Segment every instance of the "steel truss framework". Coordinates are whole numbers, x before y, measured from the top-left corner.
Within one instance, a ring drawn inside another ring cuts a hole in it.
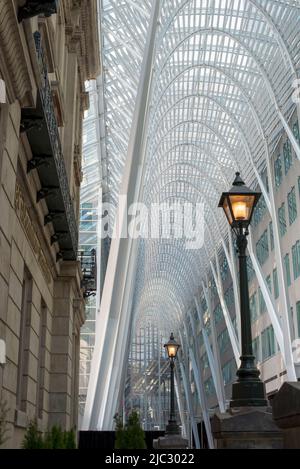
[[[116,208],[112,218],[117,216],[121,227],[125,222],[126,215],[117,202],[118,194],[126,194],[129,202],[144,202],[149,208],[152,203],[203,202],[205,223],[204,245],[201,249],[188,250],[183,239],[112,239],[100,312],[101,322],[96,335],[96,345],[84,421],[85,428],[110,429],[125,381],[126,364],[129,353],[130,334],[144,323],[156,323],[167,339],[171,328],[184,341],[188,342],[187,331],[192,331],[194,344],[184,346],[180,367],[187,407],[191,408],[186,370],[191,366],[196,378],[199,404],[206,407],[196,347],[195,326],[191,311],[197,311],[220,408],[224,409],[224,393],[216,344],[210,349],[202,321],[201,298],[205,297],[212,323],[213,313],[210,306],[211,285],[215,283],[235,357],[238,363],[240,346],[238,297],[236,263],[231,235],[223,215],[217,208],[220,193],[229,187],[235,171],[239,169],[246,184],[260,187],[273,223],[276,261],[278,268],[282,322],[278,321],[273,301],[260,270],[256,255],[250,243],[250,255],[290,380],[297,378],[293,361],[288,317],[289,301],[286,292],[270,158],[283,131],[287,134],[296,155],[300,161],[300,148],[289,124],[292,115],[300,110],[292,99],[295,79],[299,77],[300,53],[300,6],[297,0],[149,0],[102,0],[101,13],[103,41],[104,89],[107,116],[106,140],[109,194]],[[227,309],[222,285],[220,259],[224,256],[227,260],[233,281],[237,320],[237,335]],[[203,415],[208,437],[210,433],[208,414],[204,407]],[[265,184],[264,172],[268,175],[269,189]]]

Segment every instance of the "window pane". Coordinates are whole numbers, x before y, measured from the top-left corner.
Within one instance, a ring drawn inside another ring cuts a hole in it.
[[[277,299],[279,295],[279,291],[278,278],[277,269],[274,269],[273,272],[273,279],[274,291],[274,295],[275,299]]]
[[[257,300],[257,293],[255,292],[250,298],[250,310],[251,322],[255,322],[258,317]]]
[[[260,362],[261,361],[260,352],[260,336],[257,336],[257,337],[253,339],[252,344],[253,355],[255,356],[256,362]]]
[[[297,242],[292,248],[292,255],[293,265],[294,279],[296,279],[299,277],[300,273],[300,243],[298,240]]]
[[[276,187],[279,187],[281,183],[282,179],[282,165],[281,156],[279,155],[275,161],[274,164],[275,183]]]
[[[298,330],[298,337],[300,337],[300,301],[298,301],[296,305],[297,322]]]
[[[296,219],[297,217],[297,205],[296,198],[295,187],[293,187],[291,191],[291,192],[288,193],[288,206],[289,218],[289,222],[290,226]]]
[[[259,289],[259,300],[260,314],[263,314],[266,310],[266,304],[262,293],[260,287]]]
[[[256,251],[258,259],[261,265],[268,259],[269,255],[268,235],[268,233],[266,229],[265,231],[259,240],[256,244]]]
[[[287,229],[285,213],[285,205],[284,202],[278,210],[279,226],[280,230],[280,234],[282,237],[286,233]]]
[[[275,249],[274,248],[274,241],[273,226],[272,222],[270,222],[269,225],[270,241],[271,250]]]
[[[287,286],[289,286],[291,285],[291,281],[290,266],[289,254],[286,254],[284,260],[286,275]]]
[[[285,169],[285,174],[287,174],[292,164],[292,154],[291,145],[289,140],[288,140],[284,143],[283,148],[284,163]]]

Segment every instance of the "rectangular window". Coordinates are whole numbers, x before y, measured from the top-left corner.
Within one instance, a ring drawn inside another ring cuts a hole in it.
[[[277,158],[274,162],[274,166],[275,182],[276,187],[279,187],[282,181],[282,162],[281,157],[279,154]]]
[[[266,203],[264,197],[262,196],[256,206],[254,210],[253,217],[253,224],[254,226],[258,225],[263,218],[265,213],[266,213],[267,209]]]
[[[260,313],[261,315],[265,313],[266,309],[266,304],[262,293],[260,287],[258,291],[259,297],[259,303]]]
[[[231,287],[227,289],[224,295],[225,300],[228,310],[232,310],[234,306],[234,297],[233,286],[231,286]]]
[[[289,170],[292,165],[292,154],[291,145],[289,140],[288,140],[284,143],[283,148],[284,163],[285,169],[285,174],[287,174]]]
[[[214,312],[215,325],[216,324],[217,324],[222,320],[223,316],[222,308],[220,304],[218,304],[215,309]]]
[[[253,339],[252,344],[253,355],[255,356],[256,362],[260,362],[261,361],[260,344],[260,336],[258,336]]]
[[[219,335],[217,339],[220,351],[220,353],[222,353],[226,350],[229,345],[230,341],[228,330],[226,327]]]
[[[274,292],[274,296],[276,300],[279,296],[279,291],[278,276],[277,269],[274,269],[273,272],[273,278]]]
[[[251,322],[255,322],[258,317],[257,299],[257,293],[255,292],[250,298],[250,310]]]
[[[268,233],[266,229],[263,234],[259,240],[256,244],[256,249],[257,257],[261,265],[268,259],[269,255],[268,235]]]
[[[289,219],[289,223],[290,225],[296,220],[297,216],[297,207],[296,196],[295,187],[293,187],[291,191],[288,194],[288,207]]]
[[[292,285],[291,284],[291,278],[290,267],[290,263],[289,254],[286,254],[284,258],[285,269],[287,285],[288,286]]]
[[[269,230],[270,238],[270,242],[271,250],[275,249],[274,248],[274,238],[273,227],[272,220],[269,224]]]
[[[281,237],[284,236],[287,230],[286,218],[285,213],[285,205],[284,202],[278,210],[279,225],[280,233]]]
[[[290,315],[289,319],[290,323],[291,337],[292,342],[294,340],[296,336],[295,335],[295,330],[294,317],[294,313],[293,306],[291,306],[290,309]]]
[[[293,133],[295,137],[298,142],[299,143],[300,143],[300,139],[299,126],[298,121],[296,121],[293,126]]]
[[[30,323],[32,300],[32,278],[30,273],[26,267],[24,269],[22,292],[21,319],[20,325],[19,348],[18,375],[17,390],[17,408],[26,413],[27,391],[27,381],[29,361],[29,353],[28,346],[30,331]]]
[[[204,383],[204,385],[205,391],[208,397],[213,395],[215,391],[214,390],[214,385],[212,377],[209,377]]]
[[[220,264],[221,277],[224,282],[226,278],[229,271],[229,266],[226,258],[225,256],[223,260]]]
[[[225,364],[222,368],[222,373],[223,377],[224,385],[226,385],[230,383],[235,379],[236,369],[236,364],[235,360],[231,360]]]
[[[270,357],[275,354],[275,343],[274,330],[272,325],[263,330],[261,335],[262,345],[262,360],[264,360]]]
[[[247,260],[247,266],[248,280],[250,283],[252,279],[253,279],[255,275],[255,271],[250,257],[248,255]]]
[[[297,319],[298,333],[298,337],[300,337],[300,302],[299,300],[296,304],[296,309]]]
[[[299,239],[293,247],[292,245],[292,255],[293,267],[294,279],[296,280],[300,275],[300,242]]]

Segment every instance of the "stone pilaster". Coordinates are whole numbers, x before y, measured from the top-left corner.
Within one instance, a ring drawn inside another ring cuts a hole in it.
[[[79,298],[80,289],[79,266],[77,262],[66,262],[61,264],[61,272],[54,284],[53,320],[52,327],[51,364],[50,391],[50,414],[49,421],[50,425],[58,424],[65,429],[69,429],[77,425],[77,412],[74,411],[74,399],[78,393],[78,365],[79,349],[77,345],[78,339],[74,333],[74,329],[77,320],[73,301]]]

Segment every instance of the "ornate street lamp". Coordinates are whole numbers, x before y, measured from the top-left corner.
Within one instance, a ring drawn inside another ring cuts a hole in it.
[[[168,424],[166,427],[166,434],[180,434],[179,427],[176,422],[175,409],[174,385],[174,366],[175,366],[174,362],[177,355],[178,349],[180,348],[180,344],[176,343],[173,333],[171,333],[169,341],[164,345],[168,355],[170,361],[171,377],[171,385],[170,408],[170,416]]]
[[[260,371],[256,368],[252,347],[251,320],[250,316],[247,265],[247,254],[246,256],[248,230],[252,217],[254,209],[262,193],[255,192],[248,188],[240,177],[240,173],[236,173],[236,177],[229,192],[223,193],[220,200],[219,205],[224,211],[228,221],[236,235],[239,258],[240,292],[241,326],[241,332],[242,352],[240,368],[237,371],[237,380],[232,386],[232,399],[230,403],[230,407],[266,406],[267,404],[264,383],[259,379]]]

